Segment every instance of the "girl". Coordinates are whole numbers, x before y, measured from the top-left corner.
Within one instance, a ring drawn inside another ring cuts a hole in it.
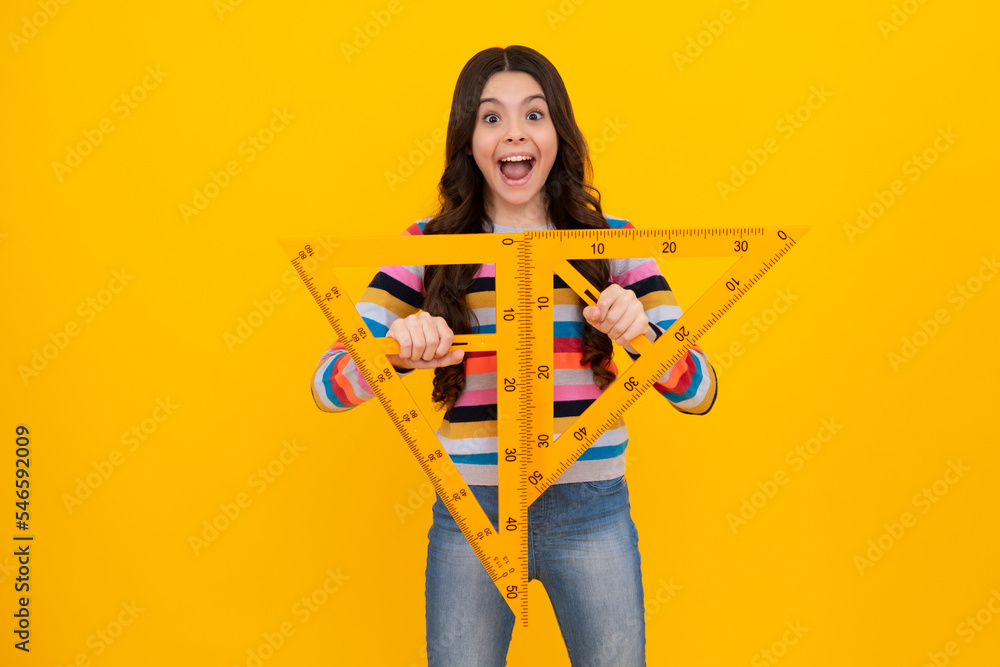
[[[528,229],[590,229],[633,228],[628,221],[602,214],[599,192],[591,185],[591,162],[561,77],[545,56],[525,46],[482,50],[466,63],[456,83],[447,131],[445,168],[439,184],[440,212],[410,225],[403,234],[514,233]],[[572,665],[628,666],[645,665],[644,607],[637,532],[632,519],[624,472],[627,431],[622,420],[607,431],[528,508],[529,579],[539,579],[550,598]],[[387,357],[402,376],[420,368],[434,368],[433,400],[447,409],[437,435],[496,529],[498,524],[496,352],[448,351],[455,334],[495,332],[494,272],[492,265],[382,266],[356,306],[374,335],[397,339],[401,353]],[[654,259],[574,260],[572,264],[596,286],[603,287],[595,306],[588,306],[555,276],[555,373],[554,438],[572,423],[616,376],[612,340],[622,345],[634,360],[639,356],[627,343],[643,333],[654,342],[680,315],[680,310]],[[501,666],[504,662],[516,619],[438,496],[432,508],[426,571],[426,633],[430,667]],[[369,387],[339,340],[322,355],[311,384],[315,402],[324,411],[344,411],[373,398]],[[715,402],[716,374],[699,346],[693,346],[654,386],[680,413],[706,414]]]

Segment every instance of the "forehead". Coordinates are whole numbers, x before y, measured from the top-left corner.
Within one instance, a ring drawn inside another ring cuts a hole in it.
[[[543,95],[544,93],[539,83],[529,74],[525,72],[498,72],[490,77],[484,86],[480,98],[494,98],[504,105],[517,106],[527,97],[533,95]],[[540,101],[536,98],[534,102]]]

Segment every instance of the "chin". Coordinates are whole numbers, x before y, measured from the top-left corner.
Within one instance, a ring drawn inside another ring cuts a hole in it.
[[[500,199],[510,205],[517,206],[524,206],[532,202],[539,195],[540,189],[532,193],[520,192],[515,195],[510,195],[503,193],[501,189],[498,194],[499,198]]]

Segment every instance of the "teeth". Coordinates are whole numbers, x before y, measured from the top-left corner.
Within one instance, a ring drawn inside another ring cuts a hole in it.
[[[526,156],[522,155],[523,156],[513,156],[501,159],[501,162],[514,161],[519,161],[530,160],[531,158],[530,156]]]

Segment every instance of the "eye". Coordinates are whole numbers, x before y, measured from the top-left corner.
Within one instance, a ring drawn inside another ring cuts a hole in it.
[[[498,115],[492,112],[486,114],[483,118],[483,120],[487,122],[489,124],[493,124],[495,123],[491,123],[487,120],[491,117],[495,117],[499,119]]]
[[[529,112],[528,116],[535,115],[537,116],[536,120],[540,120],[543,116],[541,112],[537,110],[532,110],[534,111]]]

